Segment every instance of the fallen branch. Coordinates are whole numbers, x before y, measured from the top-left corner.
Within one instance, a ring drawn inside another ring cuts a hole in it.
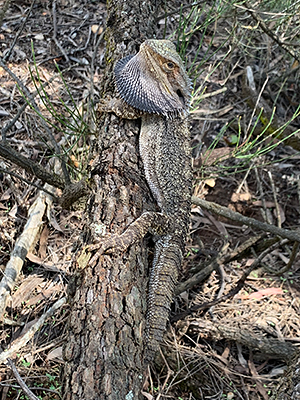
[[[195,267],[191,268],[190,272],[193,274],[190,278],[182,282],[177,285],[175,291],[176,296],[200,283],[206,279],[210,275],[212,271],[218,269],[220,265],[226,264],[235,260],[240,260],[253,250],[257,253],[259,253],[267,249],[275,243],[276,243],[280,240],[278,237],[266,239],[264,239],[266,235],[261,233],[260,235],[251,237],[235,249],[229,254],[220,254],[212,260],[210,260],[204,264],[199,263],[199,265]],[[271,272],[275,273],[274,271]]]
[[[245,327],[241,328],[229,325],[225,325],[223,321],[217,322],[209,322],[211,321],[196,319],[198,320],[191,320],[190,327],[193,331],[201,334],[201,336],[209,337],[213,337],[213,339],[218,340],[226,339],[235,341],[252,349],[255,349],[272,358],[288,361],[296,354],[296,348],[291,344],[275,338],[267,338],[256,334],[252,331],[252,327],[245,329]]]
[[[71,183],[69,174],[66,165],[65,160],[65,155],[62,154],[59,144],[56,141],[52,133],[43,117],[35,100],[34,101],[34,96],[27,88],[17,76],[10,70],[0,57],[0,65],[12,78],[16,82],[20,89],[25,99],[33,110],[35,110],[36,114],[39,116],[44,129],[48,136],[55,150],[56,155],[59,159],[64,178],[66,185]],[[2,137],[4,136],[2,131]]]
[[[0,143],[0,154],[4,159],[8,160],[24,169],[24,170],[45,182],[49,183],[51,185],[64,190],[65,184],[63,179],[58,175],[53,172],[52,174],[44,168],[39,164],[29,159],[13,149],[7,142],[2,140]]]
[[[3,4],[2,2],[2,10],[0,12],[0,28],[1,28],[5,14],[9,7],[11,0],[5,0]]]
[[[295,52],[292,47],[287,45],[282,41],[280,39],[274,32],[274,28],[273,30],[269,28],[268,27],[264,21],[256,12],[250,5],[246,0],[243,4],[247,6],[247,10],[257,22],[264,32],[270,37],[282,48],[287,52],[294,58],[295,58],[299,63],[300,59],[299,53]]]
[[[3,58],[4,63],[5,62],[8,61],[18,40],[24,29],[26,23],[31,13],[36,0],[33,0],[31,3],[30,7],[24,19],[23,20],[20,28],[15,36],[10,48]]]
[[[252,218],[246,217],[225,207],[219,205],[215,203],[211,202],[192,196],[192,203],[212,212],[218,215],[220,215],[229,219],[266,232],[288,239],[295,242],[300,242],[300,234],[295,229],[295,231],[279,228],[273,225],[258,221]]]
[[[43,223],[43,218],[47,205],[52,204],[52,197],[42,192],[39,192],[39,195],[28,211],[29,217],[22,233],[16,242],[4,272],[4,275],[0,283],[0,320],[2,320],[6,307],[8,298],[13,290],[16,281],[22,268],[23,264],[28,252],[35,241],[37,234],[38,234]],[[52,188],[48,186],[48,191]]]
[[[52,307],[41,316],[35,324],[31,326],[29,330],[22,336],[13,341],[10,348],[0,353],[0,364],[6,362],[8,358],[14,357],[15,354],[23,347],[24,347],[27,342],[32,339],[34,335],[45,322],[45,321],[55,313],[55,311],[62,307],[66,302],[67,298],[63,297],[54,303]]]
[[[61,45],[57,39],[57,27],[56,8],[56,0],[54,0],[52,4],[52,8],[53,32],[52,40],[54,41],[56,45],[60,50],[64,56],[67,63],[69,63],[69,58],[64,49]]]
[[[54,196],[54,194],[49,191],[44,187],[29,180],[20,175],[17,174],[6,168],[6,166],[4,162],[1,162],[0,165],[0,172],[1,172],[10,176],[12,176],[26,183],[30,186],[32,186],[52,196],[55,202],[59,202],[59,200],[58,198]],[[3,165],[4,167],[4,168],[2,167]]]
[[[33,394],[24,381],[21,377],[16,367],[10,358],[7,359],[7,364],[11,369],[16,379],[23,391],[28,397],[31,400],[39,400],[39,398]]]

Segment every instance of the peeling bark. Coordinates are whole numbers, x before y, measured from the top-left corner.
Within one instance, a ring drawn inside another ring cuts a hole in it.
[[[64,371],[64,399],[72,400],[125,399],[135,399],[142,398],[140,394],[143,381],[142,355],[143,351],[143,335],[148,282],[148,268],[147,238],[130,248],[125,252],[101,256],[94,267],[88,266],[80,271],[78,267],[81,263],[78,258],[83,248],[77,250],[77,270],[75,274],[75,288],[71,302],[71,313],[69,323],[69,335],[64,351],[66,363]],[[142,172],[143,168],[138,153],[138,143],[139,121],[123,121],[112,114],[100,117],[98,141],[92,154],[93,164],[91,171],[92,181],[92,190],[89,196],[85,213],[83,217],[86,222],[82,247],[86,244],[101,240],[96,233],[103,230],[107,233],[120,233],[145,210],[154,210],[155,206]],[[141,42],[153,36],[154,32],[156,15],[154,2],[132,0],[128,1],[116,0],[108,2],[108,14],[106,38],[107,45],[106,60],[107,65],[103,86],[103,96],[113,93],[112,68],[117,59],[136,52]]]

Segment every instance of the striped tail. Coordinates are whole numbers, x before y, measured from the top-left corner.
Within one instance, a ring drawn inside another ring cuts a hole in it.
[[[157,241],[155,245],[155,251],[152,269],[150,276],[148,302],[148,308],[146,318],[146,327],[145,332],[146,341],[144,357],[144,363],[147,365],[152,361],[159,346],[162,341],[166,328],[174,293],[175,287],[177,283],[178,273],[182,260],[182,239],[173,235],[162,235]]]

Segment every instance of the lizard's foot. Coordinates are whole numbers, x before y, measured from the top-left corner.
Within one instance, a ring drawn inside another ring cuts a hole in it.
[[[98,104],[97,107],[97,112],[100,113],[107,113],[112,112],[113,105],[112,104],[112,99],[109,95],[104,98],[100,99]]]
[[[144,113],[144,112],[133,107],[129,105],[123,100],[120,98],[112,98],[112,97],[108,95],[104,98],[100,100],[97,106],[97,112],[101,114],[102,113],[110,113],[112,112],[118,116],[124,119],[136,119],[141,117]]]
[[[141,238],[139,232],[134,232],[130,230],[131,226],[121,235],[112,235],[101,243],[99,243],[87,246],[87,250],[91,252],[92,251],[97,250],[96,254],[90,259],[89,264],[90,266],[94,266],[99,258],[103,254],[111,254],[115,252],[121,252],[126,251],[128,247],[136,242]]]
[[[123,235],[119,235],[115,234],[116,235],[112,235],[108,238],[102,242],[94,244],[87,246],[87,250],[91,252],[95,250],[97,250],[97,251],[94,256],[90,259],[89,264],[90,266],[94,266],[101,255],[107,253],[105,254],[110,254],[116,251],[117,251],[121,252],[126,250],[130,244],[123,240]]]

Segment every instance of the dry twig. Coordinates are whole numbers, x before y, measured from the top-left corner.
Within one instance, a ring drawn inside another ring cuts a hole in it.
[[[69,58],[68,56],[61,45],[60,44],[56,37],[57,33],[56,13],[56,0],[54,0],[52,4],[53,25],[53,34],[52,38],[56,45],[60,50],[65,58],[67,63],[69,63]]]
[[[5,0],[2,6],[2,10],[0,12],[0,28],[2,25],[5,14],[9,7],[11,0]]]
[[[287,243],[289,240],[283,240],[283,241],[275,243],[268,248],[260,254],[250,266],[250,267],[246,269],[234,288],[230,290],[230,292],[210,302],[195,305],[187,310],[174,316],[171,320],[171,322],[175,322],[186,317],[187,316],[199,310],[203,310],[209,308],[226,300],[233,297],[235,295],[240,291],[249,275],[261,262],[266,255],[273,251],[277,248]]]
[[[300,58],[299,54],[294,51],[291,47],[287,45],[279,39],[279,37],[272,30],[268,28],[264,21],[262,19],[250,5],[247,1],[244,2],[245,6],[246,4],[247,10],[258,23],[259,25],[266,34],[270,37],[281,47],[300,63]],[[236,5],[236,6],[241,7],[241,6]]]
[[[6,65],[0,57],[0,65],[11,77],[18,85],[26,96],[27,100],[40,118],[42,124],[55,150],[56,154],[60,161],[62,170],[66,184],[70,184],[70,177],[66,165],[65,160],[64,162],[65,157],[62,153],[60,148],[47,124],[44,120],[37,104],[35,101],[33,96],[27,88],[22,82]],[[4,140],[1,142],[5,144]]]
[[[271,171],[268,171],[268,174],[270,181],[272,189],[275,206],[277,218],[278,227],[281,228],[282,226],[281,215],[279,205],[277,199],[277,197],[275,185],[272,175]]]
[[[33,0],[27,13],[26,16],[23,21],[21,26],[14,39],[12,44],[11,44],[10,48],[3,58],[4,63],[5,62],[10,59],[9,58],[12,53],[13,49],[15,46],[21,34],[30,15],[36,0]]]
[[[21,270],[27,254],[35,240],[36,237],[44,221],[42,221],[47,205],[51,204],[52,200],[51,196],[47,195],[41,191],[38,197],[32,205],[28,212],[29,218],[22,233],[16,242],[9,261],[5,269],[3,277],[0,284],[0,319],[2,319],[6,308],[8,297],[11,293],[14,287],[16,279],[17,279]]]
[[[33,175],[44,182],[46,182],[55,187],[62,189],[65,187],[65,183],[61,177],[53,172],[51,173],[44,168],[39,164],[22,155],[18,152],[14,150],[11,146],[9,146],[7,142],[2,140],[0,143],[0,155],[5,159],[10,161],[15,164],[19,166],[32,175]]]
[[[276,226],[259,221],[252,218],[246,217],[225,207],[219,205],[215,203],[206,201],[202,199],[192,196],[192,200],[193,204],[197,205],[216,214],[220,215],[229,219],[263,231],[288,239],[292,241],[300,242],[300,233],[297,231],[293,231],[276,227]]]
[[[221,264],[225,264],[235,259],[242,254],[248,250],[253,246],[261,239],[262,239],[263,235],[252,237],[243,243],[241,245],[228,255],[224,254],[220,254],[214,259],[207,265],[194,275],[190,278],[185,281],[178,284],[175,290],[175,294],[178,295],[183,292],[195,286],[207,278],[213,270],[217,269]]]
[[[55,195],[46,189],[46,188],[39,185],[11,171],[6,168],[2,168],[0,165],[0,172],[7,174],[27,183],[29,186],[33,186],[38,189],[52,196],[55,201],[58,202],[58,198],[54,196]]]
[[[54,303],[52,307],[41,316],[35,324],[31,326],[29,330],[22,336],[18,338],[12,343],[10,348],[0,353],[0,364],[6,362],[9,357],[13,357],[28,341],[32,339],[34,335],[47,319],[54,314],[54,312],[60,308],[66,303],[67,299],[65,296]]]
[[[8,358],[7,361],[8,366],[11,368],[16,379],[23,391],[29,398],[31,400],[39,400],[39,398],[33,394],[24,381],[21,377],[16,367],[10,358]]]

